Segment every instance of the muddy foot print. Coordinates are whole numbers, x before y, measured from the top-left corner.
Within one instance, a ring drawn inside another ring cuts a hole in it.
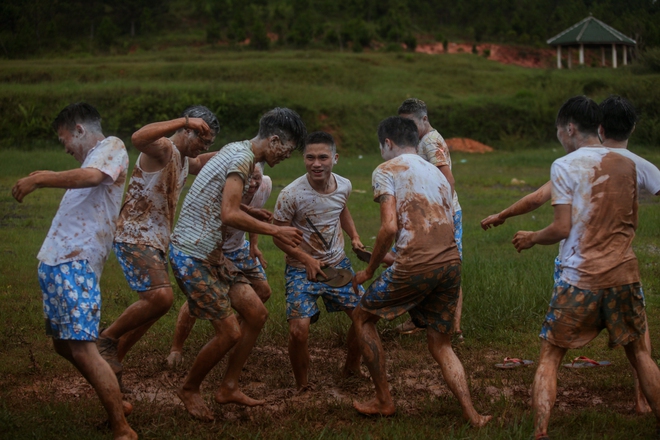
[[[366,415],[391,416],[395,414],[396,409],[393,403],[383,404],[375,398],[366,402],[362,403],[353,400],[353,405],[356,410],[360,413]]]
[[[221,389],[216,392],[215,397],[215,401],[220,404],[227,404],[232,403],[251,407],[263,405],[267,402],[264,400],[257,400],[249,397],[239,390],[234,390],[230,391]]]
[[[183,403],[186,409],[191,416],[199,420],[209,422],[214,420],[214,416],[210,410],[206,405],[199,392],[188,392],[182,389],[178,389],[176,393]]]
[[[183,360],[182,353],[180,352],[172,351],[166,359],[166,362],[169,369],[174,370],[178,368],[183,364]]]
[[[484,415],[479,415],[473,420],[469,420],[470,424],[474,427],[478,427],[479,428],[484,426],[491,420],[493,416],[492,415],[482,416]]]

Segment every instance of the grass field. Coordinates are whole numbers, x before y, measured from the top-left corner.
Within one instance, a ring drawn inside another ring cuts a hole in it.
[[[388,370],[398,413],[392,418],[363,418],[350,407],[351,398],[363,399],[373,393],[370,381],[342,380],[339,375],[348,321],[345,317],[323,314],[310,335],[312,393],[297,397],[286,351],[287,331],[284,309],[283,255],[266,236],[259,242],[270,264],[267,271],[274,294],[267,305],[271,315],[243,372],[242,386],[250,396],[268,399],[264,407],[250,409],[213,405],[217,422],[206,424],[191,420],[172,391],[181,382],[197,351],[210,338],[210,325],[199,323],[185,346],[183,369],[169,372],[162,363],[168,353],[177,311],[185,298],[177,288],[175,306],[134,348],[125,359],[125,384],[135,392],[126,396],[136,407],[129,421],[142,438],[361,438],[528,439],[532,431],[529,391],[535,368],[501,371],[492,366],[506,356],[537,360],[539,348],[537,334],[551,293],[553,261],[557,246],[537,247],[518,255],[509,241],[518,229],[538,229],[549,223],[553,213],[549,206],[484,233],[478,222],[546,182],[551,162],[564,153],[558,143],[541,149],[480,155],[453,154],[454,172],[464,216],[464,343],[455,347],[464,364],[477,410],[495,416],[490,425],[478,431],[462,421],[458,402],[449,392],[428,352],[423,335],[399,336],[392,330],[401,320],[379,323],[388,359]],[[56,355],[44,333],[35,258],[64,191],[50,189],[38,190],[19,205],[11,198],[10,188],[17,179],[36,169],[63,170],[78,165],[63,152],[48,150],[4,150],[0,154],[0,438],[54,438],[89,439],[110,437],[101,405],[89,386],[69,364]],[[588,349],[569,351],[566,361],[578,355],[613,361],[613,367],[583,371],[561,370],[559,377],[559,396],[549,432],[553,438],[596,439],[649,439],[655,425],[653,416],[636,416],[632,409],[632,378],[622,350],[609,351],[603,334]],[[660,336],[659,232],[660,200],[645,194],[640,199],[640,221],[635,245],[646,293],[652,341]],[[349,205],[364,244],[373,245],[378,225],[378,204],[371,202],[370,175],[381,159],[374,155],[341,157],[334,171],[351,179],[354,189]],[[102,326],[111,322],[135,299],[111,254],[102,277],[103,307]],[[274,192],[266,207],[272,208],[279,190],[305,171],[299,155],[265,172],[274,179]],[[208,377],[202,392],[208,400],[220,381],[224,365],[217,366]],[[635,151],[659,165],[659,151]],[[365,267],[349,253],[356,269]],[[526,181],[521,185],[511,185],[512,178]]]

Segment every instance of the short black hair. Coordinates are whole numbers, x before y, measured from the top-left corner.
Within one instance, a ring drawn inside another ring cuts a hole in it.
[[[218,120],[215,114],[211,110],[206,107],[202,105],[193,105],[188,107],[182,112],[181,117],[187,116],[190,118],[200,118],[204,120],[207,124],[215,137],[220,131],[220,125]]]
[[[416,98],[409,98],[404,101],[398,108],[398,115],[409,114],[413,115],[420,119],[424,116],[428,115],[427,107],[424,101]]]
[[[602,114],[602,120],[601,124],[604,130],[604,137],[618,141],[624,141],[629,138],[635,126],[639,119],[636,110],[631,102],[621,96],[615,95],[611,95],[599,104]]]
[[[298,114],[291,109],[278,107],[266,113],[261,117],[258,137],[263,139],[273,135],[277,135],[284,141],[289,141],[294,143],[296,147],[295,149],[301,151],[304,149],[304,141],[307,135],[307,131],[304,123]]]
[[[305,142],[305,146],[312,144],[325,144],[329,146],[333,152],[333,154],[336,153],[336,145],[333,136],[329,133],[321,131],[317,131],[312,133],[311,133],[306,137]]]
[[[52,128],[57,132],[60,128],[64,128],[72,132],[77,124],[89,126],[101,132],[101,117],[96,108],[89,104],[84,102],[79,102],[77,103],[69,104],[58,114],[52,123]]]
[[[391,116],[380,122],[378,129],[378,138],[381,145],[385,145],[385,139],[389,139],[401,148],[408,147],[417,147],[419,140],[419,133],[416,125],[412,120],[397,116]]]
[[[591,99],[585,96],[579,95],[568,99],[561,107],[558,112],[556,120],[556,127],[563,126],[569,123],[574,123],[579,131],[584,134],[597,135],[599,125],[601,124],[602,114],[598,105]]]

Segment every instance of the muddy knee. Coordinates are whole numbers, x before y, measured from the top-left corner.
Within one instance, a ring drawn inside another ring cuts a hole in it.
[[[309,331],[309,324],[306,325],[303,320],[297,319],[293,319],[289,321],[289,340],[297,345],[306,343],[308,339]]]

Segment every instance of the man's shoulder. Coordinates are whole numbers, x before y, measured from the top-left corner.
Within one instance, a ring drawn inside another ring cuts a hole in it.
[[[306,182],[307,184],[306,174],[304,174],[293,181],[282,189],[280,193],[280,196],[286,196],[292,191],[301,186],[305,186]]]

